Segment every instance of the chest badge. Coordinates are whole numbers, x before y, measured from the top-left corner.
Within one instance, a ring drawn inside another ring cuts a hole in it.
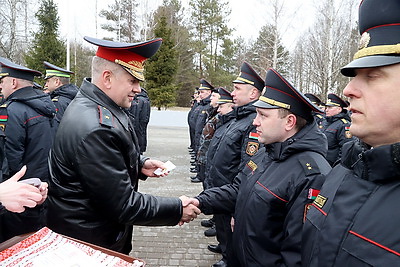
[[[325,204],[327,200],[327,198],[319,194],[318,194],[313,203],[318,207],[320,208],[324,208],[323,207]]]

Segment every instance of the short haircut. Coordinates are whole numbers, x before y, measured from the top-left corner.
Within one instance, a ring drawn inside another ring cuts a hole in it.
[[[295,126],[298,131],[302,129],[307,123],[307,120],[299,116],[288,110],[283,108],[279,108],[278,110],[280,118],[284,118],[289,115],[292,114],[296,116],[296,124]]]
[[[92,60],[92,70],[91,68],[92,76],[92,82],[96,83],[95,82],[99,80],[100,76],[104,70],[109,70],[112,72],[117,73],[122,70],[123,70],[122,67],[115,63],[97,56],[94,56]]]

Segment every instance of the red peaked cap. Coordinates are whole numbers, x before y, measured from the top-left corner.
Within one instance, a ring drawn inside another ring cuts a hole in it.
[[[161,45],[163,39],[158,38],[143,42],[137,43],[124,43],[105,40],[85,36],[84,39],[90,43],[98,46],[98,49],[95,55],[120,65],[133,76],[139,80],[144,82],[144,77],[143,73],[144,69],[144,61],[151,57],[157,52]]]

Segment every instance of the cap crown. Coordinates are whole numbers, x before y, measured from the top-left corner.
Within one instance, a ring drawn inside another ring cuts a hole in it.
[[[247,62],[242,63],[240,72],[238,76],[233,82],[234,83],[250,84],[254,86],[260,91],[262,91],[264,87],[264,82],[263,80]]]
[[[34,70],[28,68],[14,63],[9,60],[5,58],[0,57],[0,64],[1,68],[0,77],[1,78],[8,76],[12,77],[26,80],[31,81],[33,81],[35,76],[41,76],[42,74],[41,72]]]
[[[138,43],[124,43],[105,40],[89,37],[85,36],[84,39],[90,43],[98,46],[98,49],[96,53],[96,56],[100,57],[113,62],[120,65],[133,76],[139,80],[144,82],[144,63],[147,59],[155,54],[158,50],[162,43],[162,39],[160,38]]]
[[[313,121],[312,111],[318,112],[322,113],[322,111],[317,107],[306,97],[300,92],[296,89],[274,69],[269,69],[266,74],[265,85],[266,89],[264,93],[254,105],[260,108],[282,108],[286,109],[299,116],[309,121]]]

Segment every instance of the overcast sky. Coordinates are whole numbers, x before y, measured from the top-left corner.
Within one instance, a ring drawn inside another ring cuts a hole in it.
[[[94,37],[103,38],[107,34],[101,30],[100,25],[103,21],[97,17],[97,32],[96,29],[96,0],[54,0],[58,6],[59,14],[61,20],[60,29],[62,37],[66,38],[69,35],[71,39],[81,40],[86,35]],[[239,35],[245,38],[256,38],[261,27],[267,23],[270,10],[266,0],[228,0],[232,12],[229,26],[236,29],[235,36]],[[284,30],[283,41],[288,48],[292,47],[297,36],[313,24],[314,4],[314,0],[280,0],[285,2],[286,9],[285,11],[287,23]],[[140,0],[141,6],[137,11],[142,12],[145,10],[153,10],[161,4],[163,0]],[[115,2],[112,0],[97,0],[97,15],[101,9],[106,9],[110,3]],[[188,0],[182,0],[183,4],[187,5]]]

